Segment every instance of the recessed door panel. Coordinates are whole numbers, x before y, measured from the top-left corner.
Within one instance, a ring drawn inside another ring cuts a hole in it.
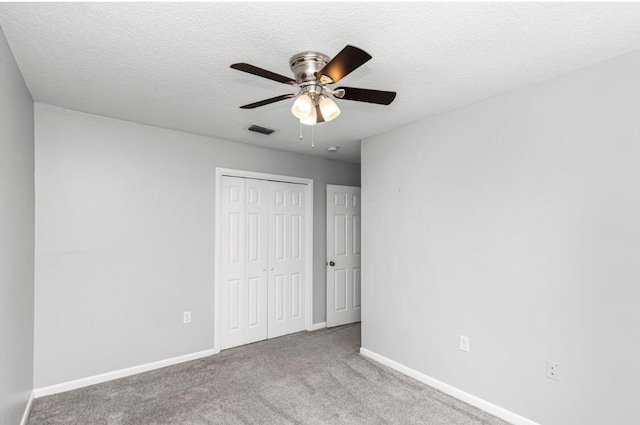
[[[248,252],[249,254],[248,261],[254,263],[260,261],[261,247],[261,225],[260,214],[252,213],[248,215]]]
[[[291,275],[291,318],[298,318],[301,316],[302,306],[302,301],[301,296],[302,292],[301,275],[300,273],[295,273]]]
[[[291,228],[292,226],[291,234],[292,238],[291,243],[291,255],[292,259],[300,259],[302,256],[302,250],[303,248],[301,243],[302,217],[299,215],[291,215]]]
[[[334,240],[334,249],[333,256],[343,256],[347,255],[347,247],[348,237],[347,222],[348,216],[343,214],[334,214],[334,229],[335,233]]]
[[[360,215],[352,215],[352,221],[353,223],[352,228],[353,236],[352,234],[353,245],[352,243],[353,249],[353,255],[357,255],[361,254],[361,249],[360,245],[361,241],[360,234],[361,224]]]
[[[275,205],[278,206],[283,207],[285,206],[286,192],[285,190],[276,190],[275,193]]]
[[[237,279],[228,282],[229,288],[229,296],[228,300],[229,310],[229,330],[232,331],[239,330],[241,321],[241,281]]]
[[[275,217],[275,234],[274,238],[275,248],[275,255],[274,259],[277,261],[285,261],[285,250],[286,236],[285,232],[286,224],[286,216],[283,214],[276,214]]]
[[[347,271],[344,269],[334,270],[335,303],[334,301],[335,311],[347,311],[347,294],[348,290],[347,285]]]
[[[236,186],[231,186],[229,189],[229,203],[232,204],[239,204],[242,198],[241,193],[244,188],[240,185],[234,185]]]
[[[280,322],[285,320],[285,275],[277,275],[275,278],[275,318],[276,322]]]
[[[232,263],[239,263],[241,260],[241,240],[242,236],[240,227],[241,227],[241,213],[230,213],[228,222],[229,234],[229,261]]]
[[[258,302],[260,293],[259,292],[259,278],[249,278],[248,281],[248,327],[255,327],[259,325],[259,319],[260,307]]]
[[[291,199],[292,199],[291,203],[292,207],[302,208],[302,192],[297,190],[291,192]]]
[[[248,198],[247,200],[248,204],[260,204],[261,194],[261,189],[262,188],[253,186],[248,188]]]

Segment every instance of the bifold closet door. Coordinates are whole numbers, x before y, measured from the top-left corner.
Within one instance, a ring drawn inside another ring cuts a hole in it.
[[[268,330],[267,321],[268,280],[267,181],[261,180],[222,176],[222,259],[221,312],[221,348],[225,349],[266,339]]]
[[[271,338],[295,332],[305,330],[305,304],[306,296],[305,292],[306,234],[306,214],[307,202],[305,185],[269,181],[267,190],[268,196],[269,222],[268,226],[269,240],[269,245],[268,337]]]

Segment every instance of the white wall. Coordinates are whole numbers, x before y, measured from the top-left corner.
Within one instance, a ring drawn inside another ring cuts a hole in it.
[[[223,167],[310,178],[314,178],[314,323],[325,319],[325,184],[360,185],[360,169],[358,165],[267,149],[76,112],[36,103],[36,267],[35,388],[213,348],[213,320],[215,167]],[[192,324],[182,325],[182,311],[192,311]]]
[[[0,425],[14,425],[19,423],[33,388],[33,344],[34,284],[33,273],[34,245],[34,146],[33,101],[2,32],[0,28]]]
[[[640,423],[637,400],[640,377],[640,143],[640,51],[635,52],[364,140],[362,144],[363,347],[544,425],[591,425]],[[545,379],[545,360],[560,362],[560,382]],[[471,338],[471,353],[464,353],[458,348],[461,333]]]

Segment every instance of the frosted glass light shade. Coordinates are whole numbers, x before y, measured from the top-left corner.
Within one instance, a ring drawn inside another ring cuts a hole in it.
[[[311,98],[306,94],[302,94],[297,98],[292,107],[291,111],[294,116],[299,119],[303,119],[308,117],[314,109],[315,109]]]
[[[341,112],[339,108],[335,102],[331,98],[327,97],[323,97],[320,101],[319,105],[322,116],[326,122],[330,121],[336,118]]]
[[[307,125],[316,125],[317,123],[317,114],[315,106],[306,117],[300,119],[300,123]]]

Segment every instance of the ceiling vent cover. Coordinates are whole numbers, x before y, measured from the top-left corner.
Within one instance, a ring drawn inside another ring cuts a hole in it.
[[[271,129],[260,126],[254,124],[249,127],[248,128],[249,131],[255,132],[266,135],[269,135],[275,132],[276,130]]]

